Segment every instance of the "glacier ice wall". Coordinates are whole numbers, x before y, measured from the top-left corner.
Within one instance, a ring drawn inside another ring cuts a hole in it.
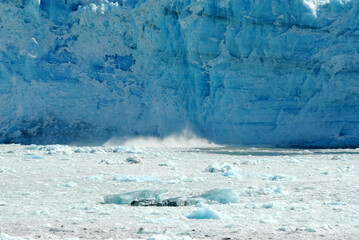
[[[112,136],[133,136],[144,135],[164,137],[188,127],[197,134],[218,143],[263,146],[340,147],[359,146],[359,1],[341,0],[155,0],[4,0],[0,2],[0,142],[41,143],[101,142]]]

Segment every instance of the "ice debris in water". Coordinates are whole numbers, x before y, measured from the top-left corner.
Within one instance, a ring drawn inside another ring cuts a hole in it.
[[[230,177],[234,177],[238,176],[238,169],[229,164],[226,163],[220,166],[216,164],[212,164],[208,166],[205,170],[205,172],[218,173],[222,173],[223,176]]]
[[[141,163],[141,159],[136,156],[129,156],[131,157],[127,157],[126,160],[127,162],[135,164]]]
[[[191,197],[179,197],[169,198],[162,200],[162,194],[167,191],[156,191],[146,190],[131,192],[124,193],[116,195],[110,195],[105,197],[105,203],[130,204],[133,206],[155,206],[160,207],[167,206],[174,207],[195,205],[201,203],[206,203],[210,204],[217,203],[222,204],[239,203],[240,199],[236,191],[232,189],[214,189],[205,192],[199,196]]]
[[[240,163],[243,165],[258,165],[260,162],[257,160],[246,160]]]
[[[224,164],[220,166],[216,164],[212,164],[208,166],[205,170],[207,172],[213,172],[211,173],[220,172],[225,172],[232,169],[233,168],[232,166],[228,164]]]
[[[210,201],[214,201],[221,204],[238,203],[240,202],[240,199],[236,191],[232,189],[214,189],[207,191],[197,197],[199,197]]]
[[[204,199],[178,197],[177,198],[173,198],[165,199],[161,201],[157,201],[145,199],[136,200],[132,202],[131,201],[131,206],[148,206],[165,207],[163,206],[171,207],[188,206],[195,205],[202,202],[203,200]]]
[[[25,154],[24,158],[27,160],[33,160],[42,159],[44,158],[40,156],[32,153],[28,153],[26,154]]]
[[[293,176],[281,175],[275,175],[269,178],[269,179],[273,181],[292,181],[297,179]]]
[[[65,185],[64,183],[64,187],[72,188],[73,187],[77,186],[77,184],[71,181],[67,182]]]
[[[153,236],[147,239],[148,240],[192,240],[192,238],[188,236],[172,236],[160,235],[156,235],[154,236]]]
[[[229,218],[229,216],[214,210],[208,206],[206,206],[202,208],[194,211],[190,213],[187,217],[187,218],[192,219],[224,219]]]
[[[266,188],[261,188],[260,191],[261,193],[266,194],[270,194],[274,193],[278,194],[282,194],[284,193],[283,188],[280,184],[279,186],[273,186]]]
[[[112,203],[117,204],[130,204],[134,201],[139,200],[148,200],[161,201],[162,197],[163,194],[167,192],[166,190],[154,190],[144,189],[146,190],[142,190],[129,192],[113,195],[109,195],[105,196],[104,201],[107,205]]]
[[[2,166],[1,168],[0,166],[0,173],[7,172],[12,173],[16,172],[16,171],[10,168]]]
[[[83,180],[88,181],[99,181],[103,180],[102,177],[98,176],[89,176],[82,178]]]
[[[293,176],[283,175],[276,174],[278,175],[273,175],[262,173],[255,173],[247,175],[252,178],[257,178],[262,180],[279,181],[292,181],[297,179]]]
[[[0,239],[3,240],[25,240],[25,238],[17,237],[10,236],[2,232],[0,232]]]
[[[125,175],[122,174],[114,176],[113,180],[115,181],[130,182],[161,182],[161,179],[158,178],[150,175],[142,175],[138,176],[132,175]]]

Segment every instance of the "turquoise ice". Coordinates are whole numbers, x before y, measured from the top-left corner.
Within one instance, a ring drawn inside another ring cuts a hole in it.
[[[164,137],[188,128],[200,136],[219,143],[263,146],[340,147],[359,146],[359,2],[352,0],[244,0],[240,1],[188,0],[6,0],[0,2],[0,143],[53,143],[90,142],[101,143],[113,136],[137,136],[142,135]]]

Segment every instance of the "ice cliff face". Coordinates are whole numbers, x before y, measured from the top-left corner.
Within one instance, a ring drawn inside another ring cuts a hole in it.
[[[59,143],[101,141],[113,136],[149,135],[162,137],[188,127],[201,136],[219,143],[276,146],[315,146],[330,147],[359,146],[359,1],[351,0],[155,0],[9,0],[0,2],[0,142],[43,143]]]

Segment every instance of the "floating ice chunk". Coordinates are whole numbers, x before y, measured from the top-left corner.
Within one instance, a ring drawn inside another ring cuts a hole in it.
[[[187,182],[202,181],[202,179],[201,178],[197,178],[189,177],[182,175],[178,175],[180,176],[177,176],[173,179],[167,182],[169,184],[178,184],[183,182]]]
[[[269,178],[269,179],[273,181],[290,181],[295,180],[297,179],[293,176],[283,175],[275,175]]]
[[[221,166],[220,166],[216,164],[212,164],[208,166],[205,170],[205,172],[213,172],[211,173],[220,172],[225,172],[232,169],[234,168],[232,166],[228,164],[224,164]]]
[[[127,157],[126,160],[127,162],[135,164],[141,163],[141,159],[136,156],[129,156],[131,157]]]
[[[348,204],[345,202],[325,202],[324,205],[340,206],[343,206]]]
[[[16,172],[16,171],[10,168],[2,166],[1,168],[0,166],[0,173],[7,172],[12,173]]]
[[[114,176],[113,180],[115,181],[130,182],[161,182],[161,179],[158,178],[150,175],[142,175],[138,176],[134,175],[121,175],[123,174]]]
[[[99,176],[87,176],[89,177],[84,177],[83,180],[88,181],[99,181],[104,180]]]
[[[263,173],[256,173],[252,174],[247,175],[252,178],[258,178],[262,180],[280,181],[290,181],[295,180],[297,179],[293,176],[282,175],[276,174],[278,175],[271,175]]]
[[[217,202],[221,204],[238,203],[240,202],[240,199],[236,191],[232,189],[212,189],[198,196],[198,197],[202,198],[206,200],[213,201]]]
[[[260,191],[261,192],[264,194],[271,194],[275,193],[279,194],[283,194],[283,187],[279,185],[280,186],[273,186],[266,188],[261,188]]]
[[[197,210],[196,210],[190,213],[187,217],[187,218],[192,219],[226,219],[230,217],[222,213],[218,212],[214,210],[208,206],[205,207]]]
[[[238,170],[234,167],[229,164],[226,163],[220,166],[216,164],[212,164],[208,166],[205,170],[205,172],[209,172],[214,173],[221,172],[223,176],[231,177],[235,177],[238,176]]]
[[[271,217],[267,217],[269,218],[262,219],[259,221],[260,223],[265,224],[273,224],[277,223],[277,221]]]
[[[315,228],[310,227],[306,227],[304,230],[304,231],[313,233],[316,232],[317,232]]]
[[[64,145],[48,145],[44,146],[40,146],[38,149],[38,150],[47,151],[45,152],[49,155],[62,154],[67,155],[71,155],[73,152],[72,148],[68,146]]]
[[[6,234],[2,232],[0,232],[0,239],[3,240],[25,240],[25,238],[17,237],[13,237]]]
[[[30,145],[26,147],[25,146],[25,150],[38,150],[42,147],[41,146],[35,145]]]
[[[158,164],[158,166],[164,166],[172,168],[170,169],[172,170],[176,170],[177,169],[177,165],[173,162],[172,161],[168,161],[168,162]]]
[[[162,199],[162,195],[168,191],[164,190],[154,190],[144,189],[146,190],[142,190],[129,192],[113,195],[108,195],[104,197],[104,200],[106,204],[112,204],[110,203],[119,204],[130,204],[134,201],[145,200],[150,200],[159,201]]]
[[[129,147],[120,146],[113,148],[113,150],[112,151],[116,153],[138,153],[136,154],[141,153],[145,153],[144,149],[143,148],[135,147]]]
[[[268,174],[260,173],[255,173],[247,175],[251,178],[256,178],[264,180],[270,179],[272,176]]]
[[[197,203],[202,203],[200,202],[204,200],[200,198],[188,198],[178,197],[176,198],[172,198],[161,200],[163,201],[150,200],[144,199],[146,200],[136,200],[132,202],[131,201],[131,206],[148,206],[165,207],[163,206],[170,207],[189,206],[199,204]]]
[[[262,205],[262,208],[268,209],[276,207],[274,206],[276,205],[272,202],[268,203],[266,203]]]
[[[257,160],[246,160],[240,163],[243,165],[258,165],[260,162]]]
[[[24,158],[27,160],[44,159],[42,158],[44,157],[31,153],[27,153],[29,154],[25,154]]]
[[[230,177],[235,177],[239,176],[239,173],[235,171],[231,170],[229,170],[225,172],[221,175],[223,176]]]
[[[153,236],[147,239],[148,240],[192,240],[192,238],[188,236],[173,236],[159,235],[155,235],[157,236]]]
[[[68,187],[71,188],[77,186],[77,184],[71,181],[67,182],[65,185],[64,183],[64,187]]]

